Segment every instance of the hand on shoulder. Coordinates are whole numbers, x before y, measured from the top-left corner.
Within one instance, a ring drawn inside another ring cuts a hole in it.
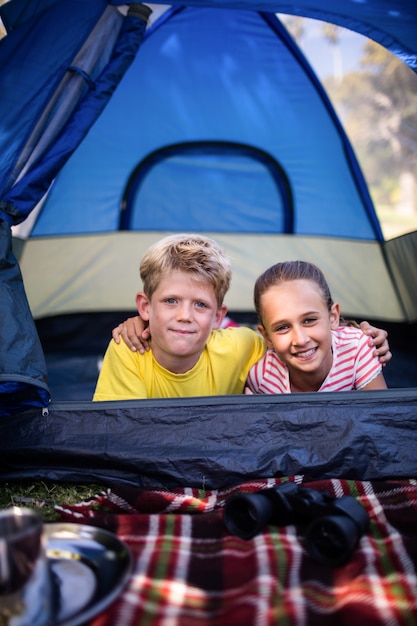
[[[120,337],[122,337],[125,343],[133,352],[137,351],[142,354],[146,351],[150,350],[149,340],[150,338],[150,333],[147,324],[141,317],[137,316],[127,319],[112,330],[112,338],[118,345],[120,342]]]
[[[361,329],[369,338],[368,344],[372,347],[374,347],[373,355],[377,356],[382,366],[385,366],[392,357],[392,354],[390,350],[388,339],[388,334],[386,330],[375,327],[371,325],[366,321],[362,321],[360,324]]]

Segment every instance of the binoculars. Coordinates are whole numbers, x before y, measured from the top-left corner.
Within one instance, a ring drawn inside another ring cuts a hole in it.
[[[299,486],[292,482],[286,482],[279,486],[252,493],[237,493],[228,497],[225,503],[223,514],[223,520],[229,532],[243,539],[251,539],[261,531],[267,523],[283,526],[300,522],[307,524],[305,538],[305,547],[310,556],[320,564],[336,567],[348,562],[362,535],[368,530],[370,521],[368,514],[362,505],[353,496],[343,496],[335,499],[330,494]]]

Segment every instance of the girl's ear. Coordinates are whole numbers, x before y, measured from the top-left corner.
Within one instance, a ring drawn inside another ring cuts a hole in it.
[[[268,348],[269,349],[273,349],[273,345],[263,325],[262,324],[258,324],[257,327],[258,330],[263,337]]]
[[[215,330],[220,328],[223,321],[227,313],[227,307],[226,305],[222,305],[217,311],[213,324],[212,328]]]
[[[339,327],[340,323],[340,307],[338,303],[334,303],[331,308],[329,313],[331,329],[335,330]]]
[[[149,319],[149,315],[150,301],[144,292],[139,292],[136,296],[136,304],[139,315],[143,320],[148,321]]]

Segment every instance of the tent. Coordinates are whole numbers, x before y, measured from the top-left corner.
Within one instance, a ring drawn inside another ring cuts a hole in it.
[[[33,321],[48,326],[79,314],[132,310],[138,285],[137,265],[148,245],[170,231],[199,230],[215,237],[233,258],[234,280],[226,303],[233,312],[252,311],[252,286],[256,275],[279,258],[307,258],[321,265],[344,312],[355,317],[394,322],[417,321],[416,261],[416,233],[385,242],[354,152],[319,80],[274,12],[295,13],[347,26],[380,42],[416,71],[417,59],[414,35],[417,11],[412,2],[336,3],[330,11],[325,2],[184,2],[167,11],[144,32],[150,10],[143,4],[102,1],[48,0],[34,4],[23,0],[12,0],[0,7],[0,15],[8,32],[0,44],[2,98],[0,170],[2,246],[1,298],[3,329],[0,381],[5,413],[34,405],[45,407],[49,404],[47,369]],[[10,237],[10,226],[21,223],[27,236]]]

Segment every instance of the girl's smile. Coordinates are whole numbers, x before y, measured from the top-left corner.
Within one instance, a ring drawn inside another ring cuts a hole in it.
[[[318,348],[317,347],[302,352],[300,351],[295,353],[294,356],[299,359],[304,360],[308,360],[313,357],[316,353]]]

